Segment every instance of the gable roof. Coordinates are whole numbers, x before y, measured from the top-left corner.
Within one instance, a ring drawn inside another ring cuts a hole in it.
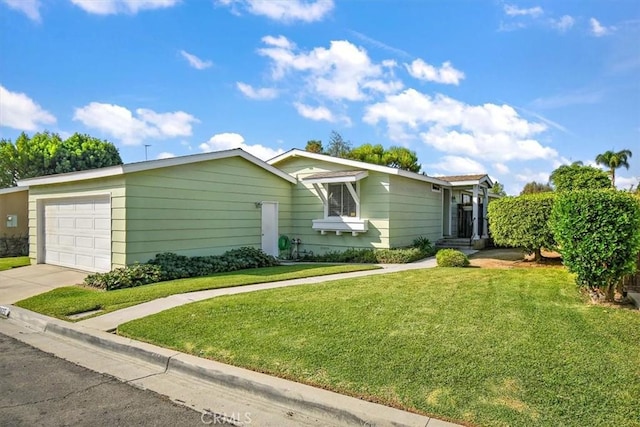
[[[415,180],[438,184],[444,186],[450,186],[450,183],[439,178],[433,177],[396,168],[368,163],[355,160],[339,158],[323,154],[313,153],[298,149],[292,149],[267,161],[268,164],[273,165],[290,158],[301,157],[342,165],[352,169],[354,168],[379,172],[391,175],[396,175]]]
[[[18,182],[19,185],[27,185],[31,186],[62,183],[117,176],[125,174],[169,167],[192,164],[214,160],[235,157],[240,157],[293,184],[297,182],[295,178],[276,168],[239,148],[233,149],[206,153],[132,163],[88,170],[25,179]]]
[[[26,191],[30,188],[27,186],[16,186],[12,187],[4,188],[0,189],[0,195],[14,193],[24,191]]]
[[[455,186],[478,184],[485,182],[487,183],[489,187],[493,187],[493,183],[487,174],[472,174],[468,175],[441,176],[439,178],[448,182]]]

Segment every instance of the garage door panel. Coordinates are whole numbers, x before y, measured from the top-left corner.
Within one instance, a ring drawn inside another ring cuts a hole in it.
[[[45,203],[44,210],[45,219],[44,244],[45,263],[60,265],[92,271],[109,271],[111,267],[111,239],[110,200],[107,196],[88,199],[74,199],[49,201]]]

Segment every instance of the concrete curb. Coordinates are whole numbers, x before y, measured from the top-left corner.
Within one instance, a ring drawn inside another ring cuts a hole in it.
[[[11,305],[11,313],[9,319],[25,324],[29,328],[42,332],[62,336],[117,353],[136,358],[161,367],[168,373],[173,372],[220,385],[229,388],[242,390],[282,406],[285,405],[302,412],[317,414],[334,419],[338,425],[417,427],[455,427],[455,424],[381,405],[287,380],[178,352],[67,322],[45,316]]]

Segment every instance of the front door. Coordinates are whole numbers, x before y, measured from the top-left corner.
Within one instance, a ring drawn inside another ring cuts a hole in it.
[[[263,201],[261,208],[262,209],[261,216],[261,246],[263,251],[269,255],[275,256],[279,256],[278,249],[278,202]]]

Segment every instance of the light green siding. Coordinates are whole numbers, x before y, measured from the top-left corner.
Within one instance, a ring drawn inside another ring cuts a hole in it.
[[[38,228],[43,226],[41,215],[42,203],[52,199],[86,197],[107,194],[111,195],[111,226],[112,268],[120,267],[126,264],[126,254],[125,194],[124,179],[120,177],[110,177],[69,183],[33,186],[29,190],[29,254],[32,263],[36,263],[38,254]]]
[[[442,237],[442,220],[443,216],[442,201],[442,189],[439,193],[432,191],[432,184],[427,182],[419,181],[398,176],[391,176],[390,192],[391,196],[390,219],[390,241],[392,247],[410,246],[415,238],[421,236],[427,237],[433,244]]]
[[[299,179],[293,191],[292,206],[294,214],[291,231],[288,237],[301,239],[302,243],[300,250],[312,251],[316,253],[324,253],[330,251],[341,251],[351,248],[389,248],[389,175],[370,171],[367,177],[359,181],[359,191],[361,202],[361,218],[369,219],[369,228],[367,232],[353,236],[349,233],[344,233],[339,236],[332,232],[322,235],[317,231],[312,229],[312,220],[324,218],[324,210],[322,201],[311,184],[305,184],[302,178],[321,172],[349,170],[355,169],[339,165],[300,157],[287,159],[274,166]]]
[[[275,201],[279,203],[279,234],[291,233],[291,198],[292,184],[240,157],[234,157],[133,173],[126,175],[127,198],[126,209],[127,232],[126,237],[127,263],[144,262],[161,252],[173,252],[189,256],[219,254],[231,249],[246,246],[261,247],[261,208],[255,204],[261,201]]]

